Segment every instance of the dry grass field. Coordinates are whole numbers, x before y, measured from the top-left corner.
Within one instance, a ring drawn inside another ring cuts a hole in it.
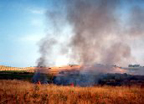
[[[45,68],[46,70],[44,70],[46,74],[47,73],[56,74],[63,70],[68,70],[77,69],[78,70],[81,66],[76,65],[72,66],[68,65],[69,66],[55,67],[49,67],[51,68],[47,67]],[[13,67],[0,65],[0,71],[20,71],[31,72],[35,72],[35,71],[37,68],[37,67],[22,67],[24,68],[17,67]],[[39,69],[44,69],[44,68],[38,68]]]
[[[118,87],[106,86],[82,87],[75,86],[77,87],[69,86],[65,86],[49,85],[47,84],[43,85],[33,84],[25,81],[11,80],[0,80],[0,104],[46,104],[144,104],[144,88],[142,88],[138,86],[129,87],[121,86]]]
[[[26,67],[22,68],[18,67],[13,67],[0,65],[0,71],[21,71],[34,72],[35,67]]]

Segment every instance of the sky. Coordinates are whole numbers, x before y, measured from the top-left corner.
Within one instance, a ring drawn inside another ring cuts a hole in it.
[[[16,67],[23,67],[36,66],[36,61],[39,57],[40,55],[38,51],[39,49],[38,44],[41,39],[44,38],[47,33],[47,31],[51,31],[52,27],[51,23],[47,20],[46,16],[46,12],[54,10],[57,7],[54,7],[53,3],[56,3],[52,1],[54,0],[0,0],[0,65],[4,65]],[[143,44],[143,39],[138,42],[134,43],[131,43],[133,49],[132,54],[137,57],[137,59],[136,63],[144,64],[143,61],[144,58],[142,58],[144,53]],[[60,63],[63,58],[63,62],[67,60],[66,58],[59,56],[60,58],[57,59]],[[125,15],[128,8],[128,7],[122,9],[122,11]],[[67,26],[65,26],[65,31],[70,28]],[[138,4],[142,6],[144,5]],[[126,18],[125,16],[122,18]]]
[[[37,44],[39,40],[45,36],[45,25],[46,27],[45,18],[46,7],[51,4],[46,0],[36,0],[0,0],[0,64],[3,65],[13,66],[17,67],[34,66],[35,64],[35,62],[39,55],[38,51],[38,47]]]

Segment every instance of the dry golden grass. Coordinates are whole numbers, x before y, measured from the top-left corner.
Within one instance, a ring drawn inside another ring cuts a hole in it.
[[[41,67],[43,68],[31,67],[22,67],[24,68],[17,67],[13,67],[0,65],[0,71],[20,71],[31,72],[35,72],[35,70],[40,69],[42,72],[42,69],[44,72],[45,73],[49,73],[55,75],[59,73],[61,71],[66,70],[70,70],[75,69],[79,70],[81,66],[75,65],[77,66],[69,66],[55,67],[47,67],[45,68]],[[44,69],[45,69],[44,71],[43,69]]]
[[[141,88],[137,86],[130,87],[123,87],[125,86],[117,87],[104,86],[102,87],[98,86],[92,87],[78,87],[66,86],[46,85],[37,85],[27,82],[23,81],[11,80],[0,80],[0,104],[35,104],[33,103],[42,104],[144,104],[144,88]]]
[[[22,68],[18,67],[13,67],[0,65],[0,71],[23,71],[34,72],[35,67],[26,67]]]

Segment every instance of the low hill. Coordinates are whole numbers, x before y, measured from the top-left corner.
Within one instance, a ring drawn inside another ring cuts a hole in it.
[[[26,67],[20,68],[22,67],[14,67],[8,66],[0,65],[0,71],[20,71],[31,72],[35,72],[35,70],[40,70],[46,72],[44,73],[49,73],[56,74],[60,72],[60,71],[67,70],[77,69],[77,70],[82,66],[75,65],[71,65],[59,67]]]

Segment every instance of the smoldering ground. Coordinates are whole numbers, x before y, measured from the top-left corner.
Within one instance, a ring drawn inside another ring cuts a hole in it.
[[[59,1],[55,0],[54,1],[56,8],[52,11],[47,11],[46,15],[49,20],[51,20],[52,25],[54,29],[52,35],[48,32],[45,38],[40,41],[40,52],[41,56],[38,60],[38,66],[48,66],[55,63],[53,56],[60,55],[66,55],[70,62],[71,63],[75,63],[86,66],[91,66],[92,69],[95,74],[104,73],[108,73],[115,72],[115,69],[107,68],[107,70],[103,70],[103,68],[95,67],[99,63],[106,65],[104,66],[111,65],[127,65],[137,59],[132,55],[131,44],[134,38],[141,39],[144,37],[144,9],[140,6],[137,5],[137,2],[141,2],[144,3],[144,1],[140,0],[83,0],[63,0]],[[62,27],[67,25],[71,26],[72,34],[68,34],[71,37],[63,41],[65,42],[60,42],[60,37],[64,36],[62,32],[64,27]],[[126,13],[126,20],[121,16],[121,12],[124,12],[123,7],[129,7]],[[88,70],[84,72],[89,72],[89,68],[84,68],[80,70]],[[55,54],[55,50],[57,50],[59,54]],[[56,49],[57,45],[60,48]]]

